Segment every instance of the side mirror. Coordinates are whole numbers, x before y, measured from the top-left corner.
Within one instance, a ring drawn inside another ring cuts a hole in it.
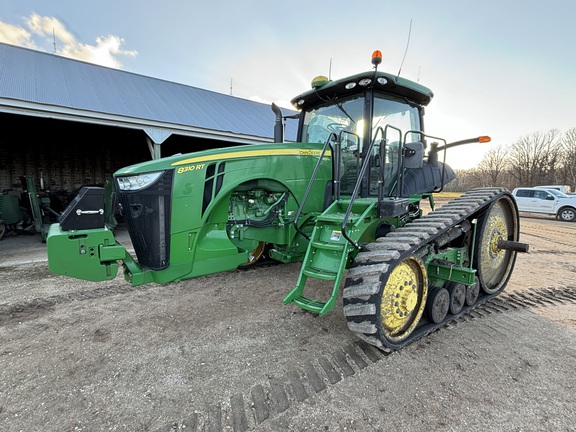
[[[410,143],[406,143],[404,146],[404,167],[408,169],[417,169],[423,167],[424,149],[424,144],[421,142],[414,142]]]

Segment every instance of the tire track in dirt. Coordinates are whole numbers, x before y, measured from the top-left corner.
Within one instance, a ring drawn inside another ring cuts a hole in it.
[[[237,393],[215,405],[206,406],[200,411],[196,411],[185,420],[175,421],[157,431],[183,430],[190,431],[215,431],[232,430],[236,432],[244,432],[258,426],[263,426],[268,421],[280,415],[291,407],[306,400],[330,386],[335,386],[347,379],[351,378],[364,369],[387,358],[391,354],[382,351],[360,340],[319,356],[298,369],[291,369],[282,375],[269,377],[265,382],[254,385],[246,394]],[[568,286],[564,288],[547,288],[535,289],[523,292],[504,293],[450,323],[445,327],[451,327],[475,320],[489,318],[494,314],[501,314],[509,312],[570,304],[576,304],[576,286]],[[397,353],[402,356],[402,350]]]
[[[218,403],[203,407],[179,420],[170,423],[160,430],[174,430],[185,429],[189,431],[204,430],[211,431],[232,430],[242,432],[263,424],[284,412],[296,404],[300,403],[332,386],[352,377],[367,367],[384,359],[389,355],[360,340],[319,355],[299,368],[290,369],[278,376],[268,376],[266,380],[254,385],[245,393],[236,393]],[[533,309],[576,304],[576,286],[567,286],[562,288],[543,288],[502,294],[471,312],[463,315],[446,327],[456,326],[469,321],[488,318],[494,314],[499,314],[526,309]],[[69,294],[36,299],[30,301],[0,306],[0,325],[25,319],[33,319],[49,312],[51,307],[76,301],[94,300],[123,294],[142,289],[142,287],[120,286],[111,285],[92,290]]]

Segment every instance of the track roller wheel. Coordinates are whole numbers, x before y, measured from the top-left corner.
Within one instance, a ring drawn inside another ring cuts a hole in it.
[[[459,313],[462,309],[466,301],[466,295],[467,289],[465,285],[457,283],[450,283],[447,287],[450,295],[449,312],[455,315]]]
[[[396,266],[388,275],[387,279],[383,282],[379,297],[379,312],[377,321],[381,336],[393,343],[400,342],[408,337],[414,330],[421,319],[426,301],[428,289],[426,269],[422,261],[415,257],[410,257],[400,262]]]
[[[480,284],[478,279],[476,276],[475,281],[476,282],[472,285],[466,287],[466,294],[465,298],[466,304],[467,306],[471,306],[475,304],[478,298],[480,289]]]
[[[519,218],[517,208],[515,203],[510,195],[504,195],[492,203],[486,212],[478,218],[478,228],[475,250],[475,262],[481,289],[488,294],[497,293],[505,287],[512,273],[516,256],[516,251],[500,248],[500,241],[518,241],[519,235]]]
[[[446,317],[450,307],[450,294],[446,288],[437,287],[432,290],[428,298],[428,301],[426,307],[426,314],[429,320],[436,324],[442,322]]]

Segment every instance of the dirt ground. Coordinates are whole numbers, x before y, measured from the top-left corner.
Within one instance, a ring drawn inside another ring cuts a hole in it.
[[[576,378],[576,302],[497,313],[462,320],[388,356],[362,345],[348,330],[340,306],[321,319],[280,301],[297,279],[299,264],[282,265],[214,275],[171,284],[131,288],[120,275],[113,282],[93,283],[57,276],[48,272],[45,248],[39,237],[16,236],[0,241],[0,431],[168,431],[172,430],[343,431],[466,431],[576,431]],[[530,244],[530,253],[520,255],[506,292],[518,292],[547,287],[559,287],[576,294],[576,223],[564,223],[551,218],[522,216],[520,240]],[[119,237],[126,243],[126,233],[119,229]]]

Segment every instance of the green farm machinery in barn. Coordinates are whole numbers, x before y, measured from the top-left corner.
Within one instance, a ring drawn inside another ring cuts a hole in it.
[[[527,250],[527,246],[519,242],[519,218],[514,199],[506,189],[494,188],[472,190],[425,215],[420,205],[426,200],[434,208],[433,194],[454,178],[454,171],[439,158],[449,148],[461,144],[490,141],[488,136],[450,143],[426,134],[423,129],[424,108],[430,101],[433,93],[423,85],[377,70],[382,57],[377,50],[373,56],[373,70],[333,81],[318,76],[311,89],[291,101],[300,112],[297,142],[283,142],[283,116],[277,106],[272,107],[276,114],[275,143],[207,150],[140,163],[117,171],[114,176],[116,192],[136,256],[132,257],[105,226],[104,189],[85,187],[51,228],[47,239],[49,266],[52,272],[94,281],[115,279],[121,262],[126,280],[134,285],[171,282],[256,265],[263,257],[279,263],[302,262],[300,274],[294,276],[294,287],[282,301],[321,315],[327,314],[341,297],[349,328],[361,338],[383,349],[398,349],[498,295],[506,285],[512,273],[517,252]],[[306,287],[311,278],[322,280],[329,290],[315,298]]]

